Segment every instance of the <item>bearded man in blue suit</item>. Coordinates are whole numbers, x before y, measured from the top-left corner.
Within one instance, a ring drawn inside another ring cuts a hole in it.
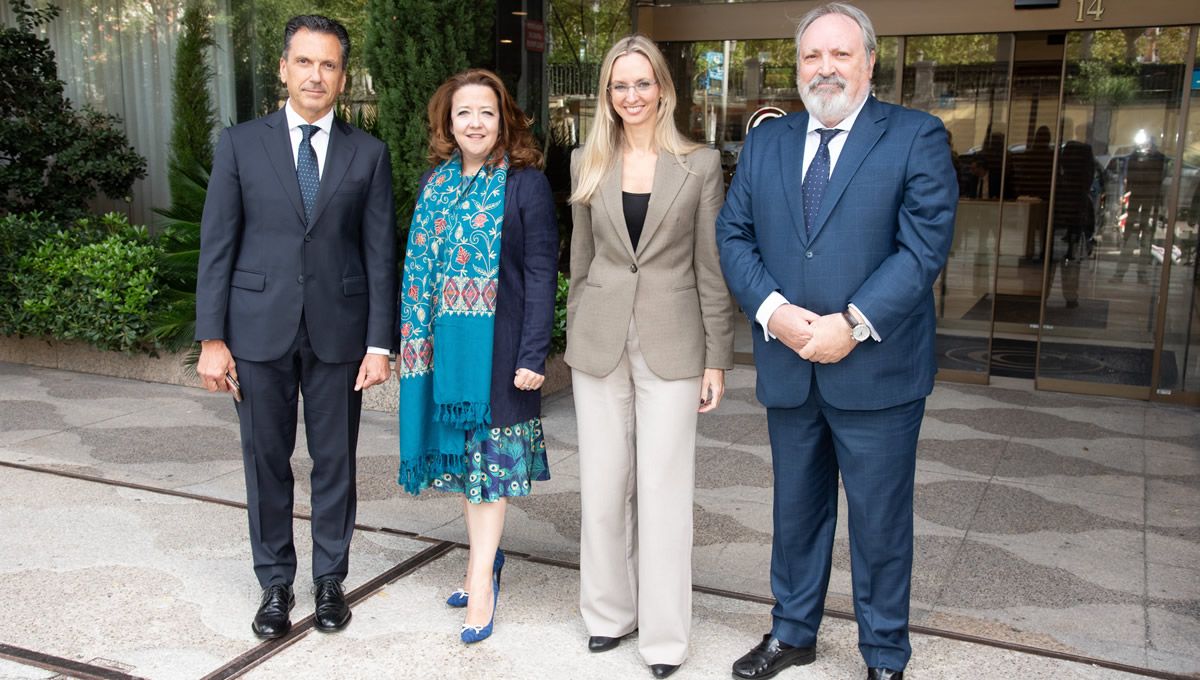
[[[722,268],[732,293],[752,319],[759,399],[767,408],[775,481],[771,581],[775,602],[771,633],[732,666],[736,678],[770,678],[785,667],[812,662],[831,568],[840,475],[847,495],[854,605],[868,678],[901,678],[911,653],[908,637],[916,447],[926,399],[936,373],[933,284],[945,262],[955,219],[957,184],[946,131],[935,116],[880,102],[869,94],[877,42],[869,17],[853,6],[832,2],[808,12],[797,28],[797,83],[807,111],[766,122],[748,134],[717,228]]]

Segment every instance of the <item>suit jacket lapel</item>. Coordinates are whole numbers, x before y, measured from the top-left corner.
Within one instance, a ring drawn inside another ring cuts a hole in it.
[[[330,130],[330,137],[312,218],[306,228],[306,233],[310,232],[319,219],[344,178],[356,153],[356,147],[351,143],[348,130],[343,128],[347,124],[335,118]]]
[[[635,254],[624,217],[621,184],[623,163],[619,151],[613,167],[607,175],[600,188],[601,202],[609,216],[609,222],[617,232],[617,236],[632,258]]]
[[[877,100],[873,97],[869,97],[853,126],[836,163],[815,221],[810,230],[811,236],[810,240],[815,239],[830,216],[837,203],[864,160],[884,132],[886,116],[877,105]]]
[[[291,139],[284,110],[282,108],[267,118],[268,132],[262,138],[266,153],[286,195],[293,206],[302,224],[304,220],[304,210],[297,177],[295,162],[291,146]]]
[[[792,131],[779,147],[781,176],[785,195],[793,220],[793,226],[802,243],[807,243],[809,238],[806,232],[804,217],[802,187],[804,149],[807,135],[808,113],[792,116],[790,124]]]
[[[675,155],[659,149],[656,162],[655,173],[648,207],[637,251],[642,252],[660,225],[687,178],[688,174],[686,165],[681,165],[676,159]]]

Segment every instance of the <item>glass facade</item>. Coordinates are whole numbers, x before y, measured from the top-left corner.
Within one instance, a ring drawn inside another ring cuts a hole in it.
[[[990,376],[1033,378],[1039,388],[1140,398],[1200,395],[1196,248],[1200,203],[1200,113],[1196,109],[1200,80],[1188,53],[1196,32],[1191,26],[1145,26],[1106,30],[1042,31],[881,37],[873,80],[874,96],[938,115],[950,133],[960,195],[955,237],[945,270],[935,285],[941,379],[986,383]],[[804,109],[796,90],[794,45],[791,40],[660,41],[676,79],[679,128],[721,151],[728,178],[732,176],[745,134],[758,120]]]

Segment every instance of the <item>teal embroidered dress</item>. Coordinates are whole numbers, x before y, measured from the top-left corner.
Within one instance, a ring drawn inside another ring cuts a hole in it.
[[[492,502],[502,497],[528,495],[531,482],[550,478],[539,418],[491,427],[492,346],[500,275],[500,245],[505,212],[508,159],[464,178],[458,155],[437,166],[424,186],[411,225],[401,294],[399,371],[400,375],[400,484],[413,495],[428,487],[464,493],[471,502]]]

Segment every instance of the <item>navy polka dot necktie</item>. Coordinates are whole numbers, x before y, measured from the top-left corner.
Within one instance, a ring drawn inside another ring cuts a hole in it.
[[[821,138],[817,152],[810,164],[802,184],[803,204],[806,234],[810,233],[820,208],[821,202],[827,187],[830,174],[831,159],[828,146],[829,142],[843,130],[837,129],[816,129]]]
[[[300,128],[303,134],[298,150],[297,167],[297,175],[304,208],[306,224],[310,221],[315,204],[319,186],[319,170],[317,157],[311,143],[311,137],[320,128],[315,125],[301,125]]]

